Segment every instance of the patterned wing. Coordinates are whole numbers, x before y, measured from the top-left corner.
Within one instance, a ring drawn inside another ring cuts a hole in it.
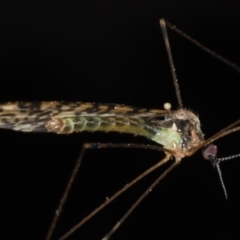
[[[46,128],[46,124],[53,119],[58,119],[58,120],[75,118],[82,117],[89,117],[87,118],[98,117],[102,118],[111,117],[129,117],[138,119],[147,117],[148,118],[163,117],[169,112],[165,110],[153,110],[141,109],[122,105],[110,104],[85,103],[79,102],[61,102],[53,101],[51,102],[9,102],[0,104],[0,128],[10,129],[18,131],[30,132],[34,131],[38,131],[45,132],[50,130]]]

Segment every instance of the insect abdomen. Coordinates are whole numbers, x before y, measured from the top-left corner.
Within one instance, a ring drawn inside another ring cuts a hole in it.
[[[142,135],[149,138],[154,134],[148,129],[146,127],[145,121],[142,119],[133,118],[125,117],[96,117],[98,116],[90,117],[82,117],[72,118],[55,118],[49,121],[46,125],[46,129],[50,132],[55,132],[61,134],[66,134],[74,132],[90,131],[93,132],[95,131],[114,132],[131,133],[137,135]]]

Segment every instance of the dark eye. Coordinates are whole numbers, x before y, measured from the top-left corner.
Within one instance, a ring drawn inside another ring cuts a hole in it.
[[[203,158],[207,160],[211,160],[216,157],[217,153],[217,146],[213,144],[211,144],[209,145],[204,148],[202,152],[203,156]]]

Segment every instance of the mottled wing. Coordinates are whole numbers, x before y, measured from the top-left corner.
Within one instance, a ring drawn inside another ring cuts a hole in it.
[[[110,104],[85,103],[79,102],[58,102],[54,101],[52,102],[9,102],[0,104],[0,128],[10,129],[18,131],[30,132],[35,131],[39,131],[44,132],[48,131],[46,128],[46,124],[53,119],[59,119],[76,118],[81,116],[90,117],[98,116],[99,117],[113,117],[120,116],[136,118],[156,118],[165,116],[169,112],[165,110],[153,110],[141,109],[122,105]]]

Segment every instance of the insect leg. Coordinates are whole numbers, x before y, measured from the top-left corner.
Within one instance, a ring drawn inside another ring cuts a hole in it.
[[[181,30],[179,29],[174,25],[164,19],[160,19],[161,22],[164,22],[169,28],[177,33],[195,45],[201,49],[214,57],[227,65],[231,67],[235,70],[240,73],[240,67],[236,64],[230,61],[219,54],[218,54],[205,46]]]
[[[67,185],[61,198],[57,209],[49,230],[46,240],[50,240],[52,235],[55,228],[64,204],[66,201],[69,192],[80,165],[85,152],[88,149],[116,148],[133,148],[146,149],[158,151],[163,151],[164,149],[160,146],[145,144],[140,144],[132,143],[128,144],[124,143],[85,143],[83,146],[78,159],[76,163]],[[167,153],[167,155],[160,161],[141,174],[133,180],[118,191],[106,201],[88,215],[82,220],[74,226],[66,233],[60,238],[61,240],[65,239],[73,233],[89,220],[120,195],[140,180],[161,166],[169,160],[171,155]]]
[[[147,189],[137,200],[123,216],[114,226],[102,239],[102,240],[106,240],[110,239],[110,238],[117,230],[130,215],[136,208],[146,197],[152,190],[154,188],[155,188],[158,183],[170,172],[181,162],[179,161],[175,161],[171,166],[158,177]]]
[[[108,148],[137,148],[154,150],[159,151],[163,151],[163,147],[148,144],[122,143],[116,143],[118,144],[110,143],[85,143],[83,146],[76,163],[71,174],[65,189],[61,198],[58,205],[57,210],[56,210],[45,240],[50,240],[52,236],[58,221],[64,205],[66,201],[78,171],[82,161],[84,154],[87,149],[94,149],[99,148],[97,149]],[[106,202],[105,202],[97,208],[91,213],[67,232],[66,234],[61,237],[61,239],[65,239],[74,232],[85,223],[116,198],[122,193],[136,183],[141,179],[160,166],[166,162],[169,158],[165,158],[150,168],[121,189],[117,192]]]

